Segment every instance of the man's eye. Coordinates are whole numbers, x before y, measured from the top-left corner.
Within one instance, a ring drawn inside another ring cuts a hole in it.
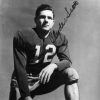
[[[47,16],[49,17],[47,18],[52,20],[53,18],[49,16]]]
[[[41,16],[39,17],[40,19],[45,18],[45,16]]]

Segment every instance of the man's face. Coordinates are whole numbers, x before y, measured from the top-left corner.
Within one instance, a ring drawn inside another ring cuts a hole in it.
[[[53,12],[50,10],[43,10],[42,12],[41,10],[39,17],[37,19],[36,23],[39,28],[44,30],[48,31],[53,27],[54,23]]]

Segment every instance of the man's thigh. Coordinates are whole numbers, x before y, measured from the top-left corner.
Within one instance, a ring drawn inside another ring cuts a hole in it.
[[[43,94],[48,93],[56,89],[60,86],[66,83],[67,85],[68,80],[67,75],[65,75],[64,71],[55,71],[52,75],[49,82],[44,84],[40,84],[40,86],[38,88],[31,92],[32,95],[39,95]]]
[[[78,75],[75,69],[71,68],[68,68],[62,71],[54,71],[54,72],[51,77],[49,82],[45,84],[40,84],[35,90],[31,92],[32,97],[36,96],[34,95],[39,95],[43,94],[48,93],[56,89],[60,86],[64,84],[66,84],[66,85],[71,83],[72,85],[72,83],[77,81],[78,79]],[[33,82],[34,85],[34,81],[30,81]]]

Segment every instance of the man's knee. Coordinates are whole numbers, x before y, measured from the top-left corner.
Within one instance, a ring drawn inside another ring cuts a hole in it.
[[[77,72],[74,68],[68,68],[64,70],[64,75],[67,76],[68,81],[72,83],[77,82],[79,80],[79,76]]]

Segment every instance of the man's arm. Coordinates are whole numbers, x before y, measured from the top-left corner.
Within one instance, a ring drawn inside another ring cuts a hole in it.
[[[40,73],[39,74],[40,82],[44,84],[49,82],[51,76],[55,70],[59,70],[60,71],[65,69],[71,66],[71,62],[69,54],[68,46],[68,42],[66,38],[62,36],[63,37],[59,37],[57,41],[57,42],[59,46],[58,50],[57,51],[57,55],[60,61],[57,63],[50,63],[49,65],[42,69]]]
[[[20,93],[22,98],[24,98],[28,96],[30,96],[28,85],[27,78],[27,74],[25,69],[26,67],[26,58],[25,49],[23,41],[23,39],[22,39],[20,34],[18,33],[20,33],[19,31],[15,37],[14,36],[13,43],[13,48],[14,62],[14,67],[16,75],[16,80],[17,78]]]
[[[68,42],[65,36],[61,36],[59,40],[62,41],[62,42],[58,49],[57,54],[58,57],[60,61],[57,63],[56,63],[58,67],[56,68],[60,71],[63,70],[71,66],[72,63],[70,57],[68,46]]]

